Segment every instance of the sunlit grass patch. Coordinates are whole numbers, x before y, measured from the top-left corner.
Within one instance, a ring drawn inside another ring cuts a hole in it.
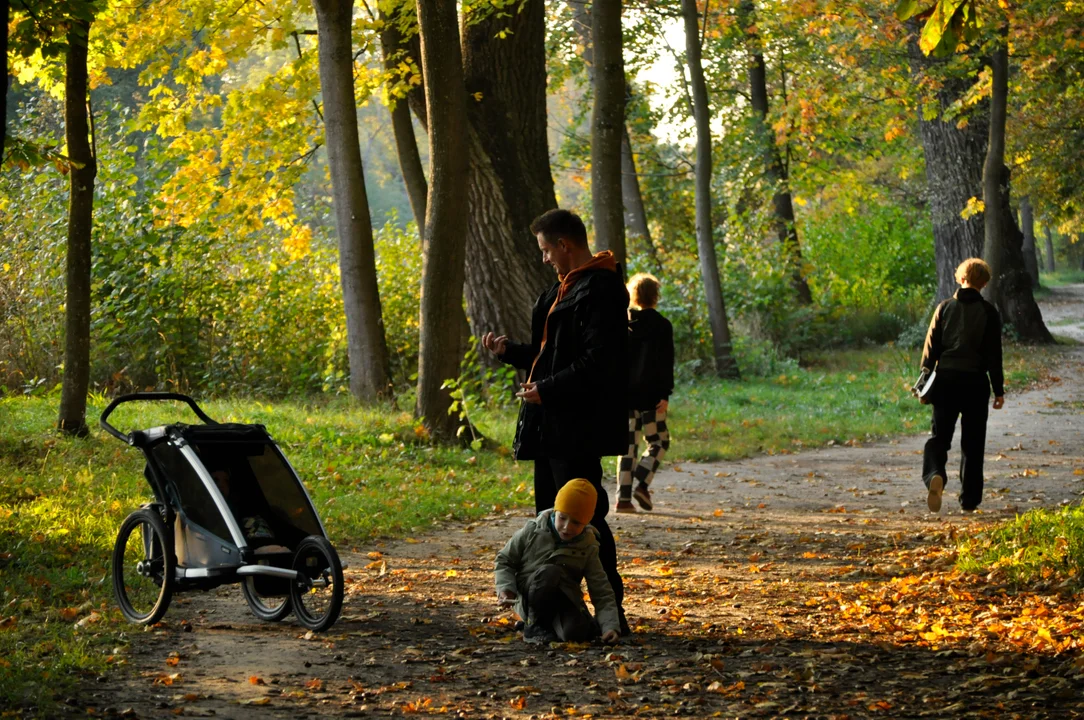
[[[826,444],[853,444],[894,435],[926,431],[931,410],[917,402],[908,392],[917,374],[920,353],[893,347],[828,351],[806,357],[804,367],[787,371],[774,378],[752,378],[738,382],[706,379],[678,388],[671,402],[668,424],[672,437],[672,458],[692,460],[735,459],[759,453],[788,453]],[[1008,346],[1005,351],[1006,393],[1017,393],[1043,378],[1057,360],[1057,350]]]
[[[95,397],[87,417],[94,430],[85,440],[60,437],[52,430],[56,415],[56,396],[0,399],[0,595],[0,707],[38,707],[41,715],[49,716],[48,706],[80,677],[102,672],[110,663],[123,662],[124,634],[138,629],[123,622],[113,600],[109,574],[109,559],[116,533],[124,517],[152,496],[142,475],[143,455],[97,430],[97,417],[105,402]],[[205,410],[215,420],[264,423],[303,479],[335,545],[343,551],[371,538],[418,533],[445,519],[466,520],[531,502],[528,471],[501,452],[428,447],[423,432],[410,415],[387,408],[363,409],[344,401],[316,404],[224,400],[205,403]],[[122,405],[110,420],[123,431],[179,421],[196,422],[184,405],[169,403]]]
[[[1006,578],[1019,584],[1030,584],[1042,581],[1067,582],[1077,587],[1084,584],[1084,506],[1076,505],[1057,509],[1034,509],[1009,521],[964,538],[959,543],[958,566],[964,571],[976,573],[1003,573]]]

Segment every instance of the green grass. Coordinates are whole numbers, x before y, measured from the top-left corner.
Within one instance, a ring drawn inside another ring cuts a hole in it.
[[[1048,273],[1044,271],[1040,271],[1040,285],[1048,287],[1061,287],[1067,285],[1084,283],[1084,270],[1063,269],[1052,273]]]
[[[59,398],[53,396],[0,398],[0,707],[38,707],[38,714],[50,716],[50,704],[81,677],[105,671],[111,662],[123,662],[123,631],[132,631],[114,607],[107,564],[116,532],[125,515],[150,498],[142,473],[142,455],[96,429],[104,398],[93,398],[88,416],[94,430],[88,439],[61,438],[53,430]],[[530,465],[514,463],[507,454],[515,427],[516,408],[478,410],[471,418],[503,448],[497,452],[428,447],[421,439],[411,415],[386,407],[363,409],[342,400],[316,403],[222,400],[205,403],[206,410],[216,420],[264,423],[303,478],[334,543],[342,550],[376,537],[419,534],[443,519],[467,520],[503,508],[531,504]],[[760,452],[793,452],[803,447],[924,430],[930,412],[908,395],[918,355],[892,348],[831,352],[809,358],[806,366],[772,378],[730,382],[703,380],[679,387],[672,400],[670,426],[674,437],[673,460],[746,457]],[[111,419],[122,431],[178,421],[194,421],[184,406],[168,404],[123,405]],[[1009,393],[1036,379],[1056,356],[1051,351],[1008,349],[1007,358]],[[74,622],[96,612],[101,619],[78,629]]]
[[[142,454],[97,430],[97,416],[104,404],[99,398],[88,417],[96,429],[88,439],[61,438],[52,430],[58,403],[56,396],[0,399],[0,600],[0,707],[37,707],[40,714],[50,716],[49,704],[80,676],[105,671],[126,626],[113,602],[107,564],[116,532],[126,514],[151,498],[142,472]],[[208,402],[205,408],[213,419],[265,423],[305,482],[333,541],[341,550],[374,537],[418,534],[442,519],[469,519],[507,507],[530,504],[529,469],[510,460],[505,453],[429,447],[420,442],[410,415],[387,409],[359,409],[347,403],[311,405],[249,401]],[[182,405],[124,406],[111,418],[120,429],[143,428],[178,420],[195,421]],[[102,619],[79,629],[73,623],[95,611]]]
[[[1079,587],[1084,579],[1084,506],[1077,505],[1058,509],[1034,509],[1010,521],[964,539],[958,545],[958,567],[966,572],[983,573],[1001,570],[1010,581],[1023,585],[1044,581],[1067,582]]]
[[[737,382],[705,380],[678,389],[673,396],[668,424],[672,435],[671,458],[690,460],[735,459],[761,453],[791,453],[806,447],[837,443],[859,442],[926,429],[930,411],[908,394],[916,375],[920,354],[891,347],[869,349],[830,351],[810,356],[802,368],[771,378],[754,378]],[[1005,351],[1006,393],[1013,393],[1039,378],[1055,361],[1057,350],[1009,347]]]

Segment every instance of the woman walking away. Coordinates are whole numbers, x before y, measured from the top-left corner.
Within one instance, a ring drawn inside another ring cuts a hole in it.
[[[669,396],[673,388],[673,370],[674,358],[672,324],[655,309],[659,296],[659,282],[653,275],[641,273],[633,276],[627,285],[630,294],[628,359],[629,363],[629,448],[627,454],[619,459],[618,470],[619,485],[616,513],[634,513],[636,509],[632,502],[633,497],[646,511],[653,508],[649,486],[670,444],[666,420]],[[637,463],[637,445],[641,434],[648,445]]]
[[[993,409],[1002,409],[1004,398],[1000,317],[995,307],[983,299],[980,292],[990,280],[990,268],[982,259],[970,258],[961,263],[954,274],[961,289],[937,307],[926,337],[921,367],[936,372],[933,388],[922,402],[933,402],[932,433],[924,448],[923,479],[928,491],[927,502],[930,512],[939,512],[946,479],[947,457],[958,417],[961,425],[960,502],[963,511],[974,511],[982,500],[984,451],[991,387],[994,395]]]

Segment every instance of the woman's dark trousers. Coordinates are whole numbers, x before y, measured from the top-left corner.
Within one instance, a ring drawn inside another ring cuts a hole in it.
[[[610,507],[608,495],[602,484],[602,465],[599,456],[572,459],[541,458],[535,461],[534,483],[537,512],[553,507],[557,492],[568,481],[579,478],[587,480],[596,488],[597,500],[591,524],[599,533],[599,560],[610,581],[619,608],[623,608],[623,582],[617,568],[617,554],[614,536],[605,519]]]
[[[984,452],[990,397],[990,386],[986,373],[946,370],[937,370],[933,409],[932,433],[924,448],[923,480],[927,487],[934,475],[939,475],[947,482],[946,464],[958,417],[961,425],[960,448],[961,452],[960,471],[961,492],[959,501],[964,509],[972,510],[982,501]]]
[[[583,608],[576,605],[560,588],[565,570],[557,565],[547,564],[542,566],[532,574],[527,583],[526,601],[528,617],[531,623],[552,629],[559,639],[564,642],[582,642],[590,640],[599,635],[599,628],[593,617]]]

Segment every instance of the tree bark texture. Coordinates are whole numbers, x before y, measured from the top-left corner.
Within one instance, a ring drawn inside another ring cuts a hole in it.
[[[699,23],[696,0],[682,0],[686,47],[696,128],[695,207],[697,244],[702,276],[712,330],[714,362],[717,375],[722,378],[737,378],[740,372],[732,354],[729,325],[722,291],[713,235],[711,186],[712,162],[709,100],[702,66]]]
[[[622,186],[622,200],[624,211],[625,230],[628,236],[642,238],[645,242],[648,250],[657,264],[657,257],[650,233],[629,132],[627,122],[623,122],[621,148]],[[592,31],[591,17],[585,0],[567,0],[567,4],[573,13],[572,24],[583,49],[581,56],[587,66],[590,84],[594,87],[594,59],[591,35]],[[625,98],[627,104],[630,93],[627,82]]]
[[[399,164],[411,207],[420,237],[425,238],[424,226],[428,188],[411,117],[408,98],[395,98],[394,104],[389,108]],[[385,66],[390,71],[395,70],[401,62],[418,59],[410,54],[410,48],[403,40],[396,18],[381,14],[384,24],[381,34],[381,42]]]
[[[1040,287],[1038,249],[1036,245],[1034,215],[1030,200],[1027,196],[1020,199],[1019,208],[1020,222],[1023,235],[1023,244],[1022,248],[1024,264],[1031,279],[1033,289]]]
[[[1002,165],[1002,186],[999,191],[1003,198],[1000,208],[1000,224],[1004,229],[1004,243],[1002,249],[1002,269],[1000,275],[1000,297],[998,308],[1002,315],[1003,325],[1014,328],[1017,335],[1024,342],[1039,344],[1054,344],[1054,339],[1043,321],[1040,309],[1034,299],[1032,281],[1026,267],[1024,252],[1024,237],[1017,225],[1009,203],[1010,199],[1009,170]]]
[[[983,164],[988,136],[988,114],[984,106],[976,107],[969,116],[965,127],[959,129],[955,120],[946,121],[942,119],[946,109],[966,93],[973,83],[969,78],[945,78],[936,98],[936,116],[927,120],[920,106],[919,113],[919,126],[926,162],[927,192],[933,232],[937,280],[936,302],[952,297],[956,289],[955,270],[966,258],[982,257],[984,240],[983,218],[979,215],[964,218],[960,215],[972,197],[981,197]],[[926,57],[917,46],[917,34],[908,47],[913,74],[936,73],[946,61]]]
[[[1008,81],[1008,46],[1002,42],[994,50],[991,57],[992,81],[987,149],[983,172],[983,199],[987,210],[983,213],[985,238],[984,259],[990,267],[991,278],[983,293],[991,303],[1001,306],[1001,275],[1005,267],[1005,250],[1007,229],[1004,222],[1006,213],[991,211],[1007,201],[1008,184],[1004,163]],[[1011,209],[1008,215],[1011,220]]]
[[[654,256],[654,247],[648,224],[646,212],[638,177],[638,171],[632,149],[630,136],[627,125],[623,125],[621,143],[622,189],[622,202],[624,210],[624,218],[627,235],[634,238],[639,236],[646,244],[647,250]]]
[[[58,428],[68,434],[82,436],[87,434],[86,405],[90,371],[90,337],[93,205],[96,162],[91,145],[88,106],[88,74],[87,59],[90,22],[76,19],[69,30],[65,73],[65,135],[70,162],[70,193],[67,238],[64,368],[58,422]]]
[[[594,0],[591,11],[594,70],[594,102],[592,115],[591,164],[592,199],[596,249],[610,249],[624,269],[626,262],[622,192],[621,140],[624,129],[625,81],[622,49],[621,0]]]
[[[352,38],[352,0],[313,0],[318,30],[318,56],[327,150],[339,244],[339,266],[345,313],[351,394],[360,401],[370,402],[390,391],[386,344],[376,272],[374,243],[360,150],[355,101]]]
[[[556,280],[551,270],[541,263],[536,241],[529,230],[532,220],[557,204],[550,167],[547,135],[544,0],[528,0],[510,17],[491,17],[463,28],[463,63],[469,130],[456,141],[467,148],[470,158],[467,207],[469,211],[465,276],[465,291],[471,328],[476,338],[489,331],[521,339],[530,337],[530,311],[540,292]],[[505,28],[511,31],[503,39],[496,35]]]
[[[812,303],[811,291],[803,274],[803,264],[787,170],[768,124],[769,106],[766,78],[766,66],[756,27],[756,9],[752,0],[743,0],[741,11],[743,25],[746,29],[750,98],[757,141],[762,149],[766,177],[772,189],[774,225],[778,239],[791,266],[791,285],[800,304],[807,305]]]
[[[1054,254],[1053,236],[1049,226],[1044,226],[1045,251],[1045,265],[1047,272],[1052,273],[1056,272],[1056,266]]]
[[[0,85],[0,161],[2,161],[6,142],[7,119],[7,107],[6,100],[9,81],[7,53],[8,49],[8,28],[10,9],[9,0],[0,0],[0,17],[3,21],[3,26],[0,30],[0,60],[3,64],[2,85]]]
[[[1002,313],[1004,323],[1014,328],[1021,340],[1036,343],[1054,343],[1053,338],[1043,321],[1032,291],[1033,286],[1024,255],[1024,238],[1016,224],[1010,204],[1009,172],[1004,163],[1008,84],[1008,66],[1007,25],[1000,29],[1002,41],[991,56],[992,78],[989,135],[983,178],[985,247],[983,256],[991,270],[991,279],[984,292],[988,300],[996,305]],[[1033,248],[1030,254],[1034,263]]]
[[[459,419],[448,414],[452,399],[443,383],[458,376],[460,359],[458,314],[463,290],[468,212],[467,203],[467,179],[469,167],[468,126],[462,55],[456,0],[418,0],[417,5],[421,39],[421,57],[424,76],[430,146],[430,176],[420,303],[420,339],[416,414],[435,441],[454,442]]]

